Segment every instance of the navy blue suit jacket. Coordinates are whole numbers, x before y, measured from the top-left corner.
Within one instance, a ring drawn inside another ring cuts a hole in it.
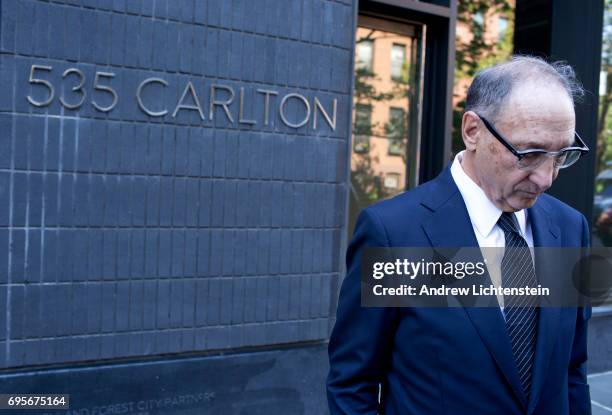
[[[360,303],[360,261],[364,248],[374,246],[420,247],[425,246],[456,247],[478,246],[465,204],[448,168],[436,178],[410,191],[364,209],[359,216],[352,240],[347,251],[347,273],[341,288],[335,325],[329,343],[330,370],[326,381],[330,414],[351,414],[494,415],[535,414],[539,415],[590,414],[590,397],[586,377],[587,341],[587,322],[591,308],[541,308],[530,397],[528,401],[523,393],[501,312],[498,307],[486,308],[453,307],[445,308],[361,308]],[[588,225],[583,215],[549,195],[542,194],[528,212],[531,223],[535,246],[589,246]]]

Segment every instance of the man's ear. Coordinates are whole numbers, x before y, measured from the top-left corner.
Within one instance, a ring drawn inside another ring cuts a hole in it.
[[[480,131],[481,131],[479,122],[481,122],[478,116],[472,111],[468,111],[463,114],[462,120],[462,124],[461,128],[463,141],[467,151],[475,151]]]

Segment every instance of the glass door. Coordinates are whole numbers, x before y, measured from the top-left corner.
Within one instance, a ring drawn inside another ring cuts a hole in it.
[[[422,90],[423,46],[424,26],[368,15],[359,15],[355,51],[355,83],[353,107],[353,128],[351,166],[349,234],[352,234],[357,216],[362,209],[375,202],[398,194],[418,184]]]

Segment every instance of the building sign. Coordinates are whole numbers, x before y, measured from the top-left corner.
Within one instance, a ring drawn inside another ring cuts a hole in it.
[[[204,93],[198,92],[192,81],[188,80],[178,87],[183,92],[174,104],[169,107],[154,100],[145,99],[146,91],[170,87],[170,82],[160,77],[150,77],[141,81],[133,94],[136,104],[141,111],[151,117],[176,118],[180,112],[194,112],[203,121],[214,121],[215,117],[223,115],[230,124],[257,125],[266,126],[270,125],[271,111],[278,111],[281,120],[286,126],[297,129],[309,124],[316,131],[324,122],[332,131],[336,131],[337,111],[337,98],[333,98],[325,106],[322,99],[314,95],[310,101],[305,95],[295,92],[283,94],[274,89],[255,88],[250,94],[252,102],[248,102],[245,87],[236,87],[214,82]],[[121,99],[120,94],[110,85],[110,81],[117,76],[115,72],[97,71],[90,84],[82,70],[73,67],[66,69],[62,74],[63,87],[70,87],[71,97],[56,93],[56,86],[49,79],[49,75],[53,70],[53,66],[43,65],[31,65],[28,82],[45,92],[36,97],[26,95],[27,102],[36,107],[45,107],[51,105],[56,98],[65,109],[78,110],[85,105],[91,105],[97,112],[108,113],[114,110]],[[261,119],[256,119],[245,112],[245,101],[252,108],[257,105],[261,105],[263,110]],[[288,116],[288,105],[298,105],[295,111],[297,119],[290,120]]]

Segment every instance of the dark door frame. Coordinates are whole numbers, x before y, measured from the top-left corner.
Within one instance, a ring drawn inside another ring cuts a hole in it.
[[[425,59],[423,71],[423,91],[420,145],[420,158],[418,178],[419,184],[436,177],[451,160],[452,126],[452,100],[455,64],[455,32],[457,13],[457,0],[431,0],[427,1],[407,0],[357,0],[352,30],[352,38],[354,47],[358,13],[365,13],[408,21],[412,23],[425,25]],[[349,201],[348,192],[345,192],[345,218],[343,226],[344,231],[340,233],[340,275],[345,275],[344,255],[348,244],[346,228],[348,223]],[[332,280],[330,310],[328,327],[330,331],[334,324],[338,293],[342,278]],[[350,160],[352,148],[352,110],[351,112],[345,154],[347,158],[345,169],[345,179],[350,181]],[[354,94],[354,72],[351,67],[351,88],[350,103]],[[354,53],[350,64],[354,66]]]
[[[446,166],[451,156],[452,100],[454,74],[456,10],[456,0],[450,0],[449,5],[445,6],[414,0],[361,0],[358,7],[360,13],[373,13],[379,16],[386,16],[425,25],[425,60],[423,74],[423,94],[421,128],[421,141],[419,171],[419,183],[431,180]]]

